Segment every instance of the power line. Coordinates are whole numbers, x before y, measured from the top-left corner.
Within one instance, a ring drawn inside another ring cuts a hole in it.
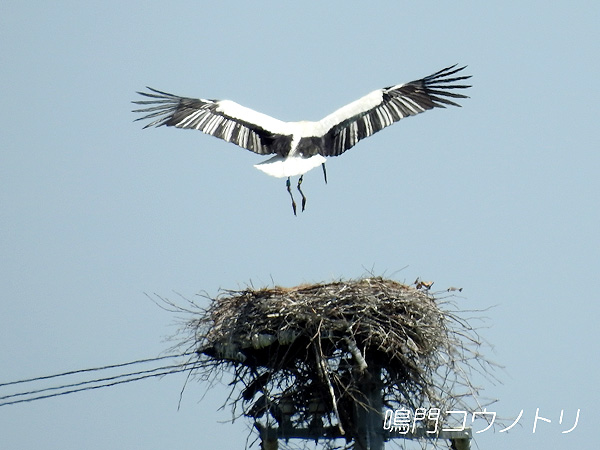
[[[4,406],[49,398],[87,390],[97,389],[154,377],[164,376],[170,374],[193,370],[197,365],[197,361],[188,361],[183,363],[171,364],[144,370],[139,370],[88,380],[14,393],[0,396],[0,406]],[[0,384],[1,387],[27,383],[32,383],[60,377],[97,371],[103,371],[118,368],[193,355],[195,352],[186,353],[138,360],[130,362],[99,367],[69,371],[57,374],[37,377],[9,382]]]
[[[3,383],[0,383],[0,387],[22,383],[24,383],[53,378],[75,374],[109,369],[127,366],[137,364],[173,358],[193,355],[195,352],[186,353],[174,355],[169,355],[158,357],[138,360],[130,362],[111,365],[93,368],[75,370],[56,374],[20,380]]]

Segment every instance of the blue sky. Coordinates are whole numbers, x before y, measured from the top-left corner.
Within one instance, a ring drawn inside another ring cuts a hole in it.
[[[516,417],[523,410],[522,425],[508,433],[486,432],[475,439],[481,449],[583,447],[593,442],[598,421],[598,342],[600,142],[596,121],[600,114],[598,2],[477,3],[473,2],[108,2],[4,2],[0,8],[0,77],[4,99],[0,114],[0,288],[2,292],[0,382],[156,356],[172,344],[164,340],[176,332],[175,318],[152,303],[144,293],[195,298],[197,292],[273,283],[288,285],[362,276],[369,270],[411,283],[416,277],[435,281],[434,288],[464,287],[457,305],[466,310],[489,308],[483,336],[495,347],[486,355],[506,368],[496,373],[504,384],[485,384],[487,395],[501,400],[493,407],[501,416]],[[328,185],[318,169],[307,174],[302,185],[308,198],[307,211],[294,218],[283,180],[268,177],[251,166],[262,158],[200,133],[166,128],[143,130],[130,111],[136,92],[147,85],[185,96],[230,99],[283,120],[316,120],[372,90],[422,77],[454,63],[468,64],[473,86],[462,108],[436,110],[398,123],[328,162]],[[173,376],[25,404],[0,407],[0,447],[13,449],[200,448],[243,448],[249,428],[246,422],[227,423],[231,413],[218,410],[229,390],[218,384],[204,396],[207,385],[190,382],[177,409],[185,376]],[[552,423],[542,423],[531,433],[536,409]],[[569,428],[578,408],[581,412],[578,427],[568,435],[560,432]]]

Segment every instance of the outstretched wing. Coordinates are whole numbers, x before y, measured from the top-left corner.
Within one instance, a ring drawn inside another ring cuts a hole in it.
[[[196,129],[259,154],[269,154],[278,153],[273,142],[282,142],[278,138],[287,134],[286,123],[228,100],[210,100],[181,97],[147,87],[150,92],[137,92],[141,95],[151,99],[132,102],[146,107],[132,111],[147,114],[135,120],[155,119],[143,128],[163,125],[186,129]]]
[[[465,95],[453,92],[452,89],[465,89],[471,86],[457,83],[471,76],[452,76],[466,68],[453,65],[422,79],[374,91],[360,99],[341,108],[320,121],[320,127],[324,132],[324,140],[325,144],[322,151],[324,156],[338,156],[355,145],[361,140],[400,120],[405,117],[416,115],[430,109],[447,105],[458,106],[451,98],[469,98]]]

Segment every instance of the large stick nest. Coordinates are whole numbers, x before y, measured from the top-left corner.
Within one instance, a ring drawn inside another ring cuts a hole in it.
[[[477,391],[469,379],[471,372],[485,361],[477,351],[481,343],[475,331],[453,311],[440,307],[451,305],[448,293],[442,298],[435,297],[424,283],[410,286],[378,277],[307,285],[290,288],[279,287],[221,292],[206,309],[199,309],[185,322],[186,344],[197,352],[198,364],[196,369],[201,378],[209,379],[226,370],[234,375],[233,408],[241,408],[244,415],[283,427],[337,427],[345,436],[352,437],[356,407],[365,402],[364,383],[377,382],[381,385],[384,407],[391,409],[433,407],[446,411],[459,407],[479,407]],[[375,367],[379,380],[372,380]]]

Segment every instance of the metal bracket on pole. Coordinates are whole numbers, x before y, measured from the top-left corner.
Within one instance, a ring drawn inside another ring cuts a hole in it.
[[[270,427],[255,421],[255,427],[259,430],[263,446],[263,450],[277,450],[277,439],[308,439],[317,441],[320,439],[344,439],[349,437],[340,433],[338,427],[334,426],[323,427],[319,429],[309,428],[297,428],[292,426],[286,427]],[[435,433],[431,433],[424,428],[416,428],[414,432],[400,433],[402,432],[391,430],[382,432],[384,441],[388,441],[391,439],[417,439],[450,440],[452,450],[469,450],[472,437],[472,429],[468,427],[462,430],[443,430]]]

